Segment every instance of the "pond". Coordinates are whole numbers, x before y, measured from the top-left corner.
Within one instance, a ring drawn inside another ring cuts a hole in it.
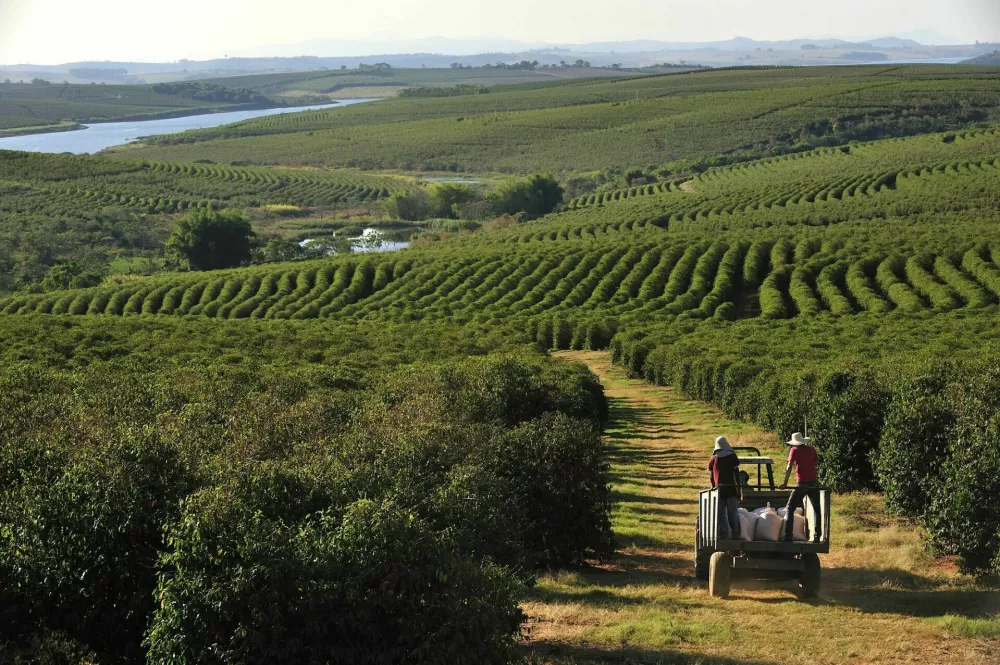
[[[357,253],[388,252],[403,250],[410,246],[410,242],[401,238],[409,237],[410,233],[393,233],[373,228],[365,228],[360,236],[350,239],[352,243],[352,252]],[[309,238],[298,243],[303,247],[314,242],[327,240],[323,238]],[[332,249],[327,253],[333,253]]]
[[[145,136],[174,134],[190,130],[216,127],[254,118],[323,109],[335,109],[377,100],[367,99],[344,100],[335,105],[321,105],[253,110],[184,116],[177,118],[124,122],[93,123],[80,130],[0,138],[0,150],[13,150],[30,152],[92,154],[107,148],[128,143]]]

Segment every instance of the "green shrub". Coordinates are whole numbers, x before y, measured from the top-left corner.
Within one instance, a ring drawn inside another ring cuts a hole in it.
[[[348,505],[342,514],[328,509],[299,519],[284,517],[280,497],[259,497],[258,507],[248,506],[241,495],[222,488],[197,493],[187,502],[182,516],[169,528],[170,551],[163,556],[157,608],[148,633],[149,663],[201,662],[209,653],[213,662],[245,665],[314,662],[351,664],[480,662],[501,664],[513,660],[519,635],[521,585],[500,567],[456,557],[447,542],[410,513],[391,504],[364,500]]]
[[[47,442],[11,441],[2,449],[0,476],[5,480],[0,498],[0,556],[14,576],[12,582],[27,605],[45,626],[62,631],[101,653],[128,659],[141,659],[141,640],[148,615],[152,612],[156,557],[163,545],[162,525],[174,515],[190,481],[174,452],[143,427],[125,428],[99,429],[76,433],[67,432],[68,440]]]
[[[939,480],[942,466],[948,458],[948,445],[956,419],[954,397],[948,389],[947,377],[939,374],[917,378],[895,392],[888,406],[879,444],[872,460],[879,486],[885,491],[888,506],[902,515],[919,517],[923,515],[927,505],[929,489]]]
[[[1000,495],[1000,391],[1000,372],[995,366],[968,378],[958,389],[955,400],[957,419],[949,441],[950,457],[942,464],[940,475],[932,485],[924,521],[933,542],[940,551],[961,556],[964,568],[974,572],[1000,572],[996,564],[1000,558],[1000,520],[996,508],[996,497]]]
[[[876,485],[870,457],[877,446],[889,398],[875,376],[867,372],[839,371],[826,376],[818,385],[809,410],[810,431],[815,433],[820,472],[824,482],[841,492],[874,489]]]
[[[496,432],[473,450],[469,459],[450,473],[450,484],[442,490],[440,508],[445,523],[465,526],[466,547],[496,560],[527,570],[583,562],[585,558],[603,557],[613,553],[614,543],[609,516],[611,501],[604,445],[600,437],[587,422],[556,413],[550,413],[510,429]]]
[[[4,623],[4,633],[0,635],[0,665],[90,665],[99,663],[97,655],[90,649],[78,641],[59,632],[44,630],[34,633],[18,636],[11,633],[11,624]]]

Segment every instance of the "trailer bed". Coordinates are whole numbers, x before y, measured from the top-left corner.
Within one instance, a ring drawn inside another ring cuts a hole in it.
[[[761,541],[725,540],[717,540],[716,545],[717,550],[734,553],[751,552],[770,552],[792,554],[810,553],[821,554],[828,554],[830,549],[828,541],[816,544],[808,542],[798,541],[790,543]]]

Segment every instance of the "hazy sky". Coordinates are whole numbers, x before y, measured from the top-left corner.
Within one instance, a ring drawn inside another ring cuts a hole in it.
[[[1000,40],[1000,0],[695,0],[403,0],[167,0],[0,0],[0,65],[27,62],[51,64],[84,59],[153,60],[201,59],[251,51],[256,47],[321,39],[386,40],[385,32],[399,38],[500,36],[530,42],[569,43],[639,39],[698,41],[726,39],[738,35],[761,39],[831,36],[871,36],[899,34],[927,28],[966,42]]]

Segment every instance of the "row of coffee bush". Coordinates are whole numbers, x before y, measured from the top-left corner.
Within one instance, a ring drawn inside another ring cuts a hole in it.
[[[752,320],[720,325],[674,323],[650,333],[618,333],[611,346],[614,360],[652,383],[672,386],[689,397],[713,403],[734,419],[755,423],[786,437],[807,425],[818,451],[822,480],[837,491],[884,490],[890,507],[899,513],[923,521],[938,552],[959,555],[968,571],[1000,573],[1000,515],[993,506],[1000,487],[1000,346],[994,340],[995,314],[956,313],[947,315],[835,318],[826,314],[813,320],[775,321]]]
[[[334,363],[306,361],[298,352],[315,331],[298,335],[292,323],[273,330],[273,343],[258,354],[267,364],[231,362],[244,344],[260,344],[261,332],[215,361],[199,353],[220,342],[217,331],[198,339],[201,322],[169,324],[160,331],[164,347],[185,336],[190,356],[182,362],[152,361],[150,332],[133,344],[113,329],[89,347],[113,343],[119,352],[109,361],[57,367],[57,361],[6,363],[0,373],[0,590],[5,625],[0,647],[10,662],[195,663],[504,663],[518,659],[521,595],[537,569],[606,556],[613,550],[606,454],[599,432],[608,411],[600,384],[587,368],[514,345],[499,353],[422,360],[397,362],[421,344],[452,343],[462,335],[446,328],[371,331],[389,359],[381,366],[362,348],[349,372]],[[354,328],[325,340],[349,358],[362,334]],[[69,329],[82,344],[107,320]]]

